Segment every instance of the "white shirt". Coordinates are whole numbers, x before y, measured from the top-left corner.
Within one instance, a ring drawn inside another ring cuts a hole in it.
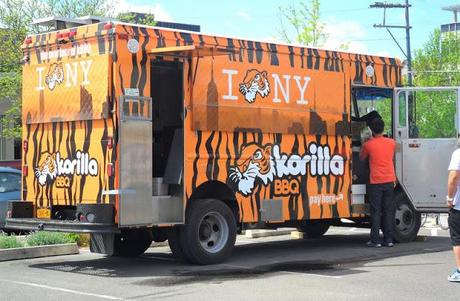
[[[460,171],[460,148],[453,152],[450,163],[448,169],[450,171]],[[460,179],[457,183],[457,187],[453,202],[454,209],[459,210],[460,210]]]

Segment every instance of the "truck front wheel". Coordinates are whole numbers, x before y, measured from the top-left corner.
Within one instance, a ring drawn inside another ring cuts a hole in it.
[[[187,213],[186,221],[186,225],[181,228],[180,239],[181,248],[187,260],[193,263],[202,265],[220,263],[230,256],[234,246],[236,238],[236,220],[230,208],[221,201],[212,199],[205,200],[197,200],[192,204]]]
[[[421,215],[414,207],[404,193],[400,192],[396,194],[395,201],[395,233],[394,237],[397,242],[408,242],[412,241],[416,238],[421,225]]]

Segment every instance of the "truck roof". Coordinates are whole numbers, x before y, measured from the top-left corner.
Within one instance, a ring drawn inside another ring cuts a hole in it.
[[[308,46],[297,44],[292,44],[281,42],[277,42],[258,40],[254,40],[245,38],[241,38],[233,36],[227,36],[216,34],[198,32],[179,29],[174,29],[163,27],[129,23],[117,21],[108,21],[106,22],[102,22],[85,25],[59,30],[50,31],[45,33],[34,34],[29,36],[32,40],[31,44],[34,46],[38,46],[56,43],[46,43],[49,41],[56,41],[56,35],[63,32],[77,31],[76,39],[81,38],[78,34],[82,29],[83,34],[82,38],[86,38],[118,32],[117,28],[125,26],[158,30],[172,32],[184,33],[197,36],[207,36],[219,38],[223,38],[254,42],[255,43],[264,43],[288,47],[292,47],[316,50],[320,53],[331,51],[344,54],[365,56],[375,58],[385,58],[394,59],[396,64],[402,65],[401,61],[399,58],[374,55],[330,49]],[[109,23],[113,24],[111,29],[107,30],[104,30],[104,26]],[[28,46],[23,44],[23,48],[28,48]],[[320,55],[320,57],[326,57],[326,55]],[[97,30],[90,30],[94,27]],[[353,61],[355,59],[351,58],[349,59]],[[234,47],[239,48],[236,44]]]

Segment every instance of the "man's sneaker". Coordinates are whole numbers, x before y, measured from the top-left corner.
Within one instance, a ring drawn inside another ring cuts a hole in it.
[[[453,274],[448,277],[448,281],[455,282],[460,282],[460,272],[457,268],[457,270],[455,270]]]
[[[379,243],[375,243],[371,241],[368,241],[366,244],[367,247],[370,247],[379,248],[383,246]]]
[[[392,247],[395,245],[391,242],[387,242],[389,243],[385,243],[384,246],[388,247]]]

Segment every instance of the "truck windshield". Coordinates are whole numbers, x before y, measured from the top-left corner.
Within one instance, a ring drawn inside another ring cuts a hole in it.
[[[353,87],[353,92],[354,102],[353,100],[354,109],[352,112],[352,117],[361,117],[373,111],[377,111],[383,119],[385,123],[385,130],[384,134],[392,137],[392,89],[388,89],[371,87]]]

